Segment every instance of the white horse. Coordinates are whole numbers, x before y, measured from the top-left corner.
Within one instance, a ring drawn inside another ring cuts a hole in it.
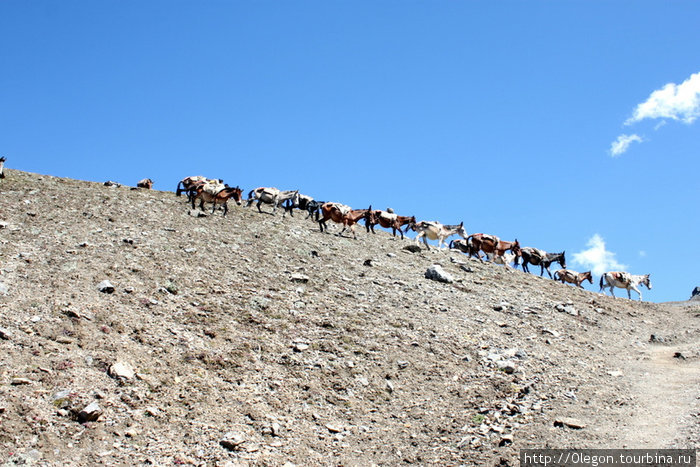
[[[413,222],[408,224],[406,230],[411,229],[418,233],[415,239],[416,246],[420,244],[421,237],[428,250],[430,248],[427,242],[427,239],[434,240],[438,240],[438,249],[441,249],[444,245],[447,238],[453,235],[457,234],[466,239],[467,237],[467,233],[463,226],[463,221],[458,225],[442,225],[441,223],[434,221],[422,221],[417,223]]]
[[[488,257],[490,261],[494,262],[496,264],[500,264],[504,265],[507,269],[512,269],[511,263],[513,263],[517,256],[515,253],[508,253],[504,252],[503,255],[499,255],[495,253],[487,253],[487,257]]]
[[[4,163],[6,160],[7,159],[3,156],[1,157],[0,158],[0,178],[5,178],[4,171]]]
[[[642,299],[642,292],[636,287],[640,284],[645,285],[650,291],[652,287],[650,280],[650,274],[642,275],[633,275],[626,272],[611,271],[603,274],[600,280],[600,291],[604,291],[604,289],[609,288],[612,296],[615,297],[614,292],[614,287],[627,289],[629,299],[631,299],[631,289],[638,293],[640,302]]]
[[[249,207],[257,199],[257,208],[262,214],[261,205],[263,203],[274,205],[272,213],[274,215],[277,209],[284,201],[291,200],[293,205],[298,204],[299,200],[299,194],[298,190],[292,191],[280,191],[279,189],[270,187],[259,187],[249,192],[248,199],[246,207]],[[283,217],[285,216],[287,211],[285,210]]]

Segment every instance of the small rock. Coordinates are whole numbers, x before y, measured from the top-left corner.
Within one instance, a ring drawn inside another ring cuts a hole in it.
[[[116,379],[130,380],[134,378],[135,372],[133,368],[128,362],[118,361],[109,367],[109,375]]]
[[[110,294],[114,292],[115,290],[114,286],[107,280],[103,280],[97,287],[98,291],[103,292],[101,293],[106,293]]]
[[[231,451],[235,451],[239,450],[242,444],[246,442],[245,437],[242,433],[236,432],[228,432],[220,441],[220,445],[225,448]]]
[[[404,361],[397,361],[397,365],[399,368],[400,369],[404,369],[408,367],[409,363],[410,362]]]
[[[16,377],[11,379],[11,385],[28,385],[32,384],[32,381],[26,378]]]
[[[441,266],[437,264],[434,264],[426,270],[425,275],[427,279],[433,280],[445,283],[450,283],[454,282],[454,278],[449,274],[443,270]]]
[[[0,339],[9,340],[11,339],[12,333],[8,330],[4,328],[0,328]]]
[[[303,274],[297,273],[295,273],[291,275],[290,279],[292,282],[303,283],[308,283],[309,279],[309,277]]]
[[[78,420],[80,423],[84,423],[93,421],[97,421],[102,414],[102,410],[97,402],[92,402],[82,410],[78,413]]]
[[[556,427],[568,427],[574,429],[584,429],[587,425],[583,422],[577,419],[568,417],[558,418],[560,419],[555,420],[554,425]]]
[[[9,293],[9,288],[6,284],[2,283],[0,283],[0,295],[8,295]]]
[[[675,352],[673,357],[676,358],[684,360],[687,358],[680,352]]]
[[[497,362],[497,364],[500,370],[505,372],[507,374],[511,374],[515,373],[516,369],[517,369],[515,363],[509,360],[505,360],[507,361],[501,361]]]
[[[70,338],[66,336],[60,336],[55,339],[55,341],[58,343],[65,344],[69,344],[73,343],[73,340]]]
[[[340,433],[344,430],[343,429],[341,426],[329,424],[326,424],[325,426],[329,431],[331,433]]]
[[[549,334],[553,336],[554,337],[558,337],[561,335],[557,331],[545,328],[541,330],[543,334]]]
[[[301,352],[306,350],[311,346],[307,343],[303,342],[294,342],[292,345],[293,350],[296,352]]]
[[[207,214],[200,210],[195,209],[191,209],[188,211],[188,215],[193,217],[198,218],[207,217]]]
[[[386,386],[387,390],[389,393],[393,393],[395,389],[393,384],[392,381],[388,380],[386,382]]]
[[[507,434],[502,436],[499,442],[498,447],[502,447],[513,444],[514,438],[512,434]]]
[[[185,248],[184,251],[186,253],[196,253],[197,249],[192,247],[193,248]]]
[[[461,264],[460,269],[468,273],[472,273],[474,272],[472,268],[468,266],[462,265]]]
[[[363,265],[366,266],[370,267],[373,266],[372,263],[372,259],[368,259],[364,261]]]
[[[418,253],[422,250],[420,246],[415,244],[411,244],[406,246],[402,249],[413,253]]]

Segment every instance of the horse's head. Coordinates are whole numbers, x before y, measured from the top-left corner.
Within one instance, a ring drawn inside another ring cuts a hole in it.
[[[510,251],[518,257],[521,256],[521,248],[519,243],[517,239],[515,239],[510,249]]]
[[[466,230],[463,225],[463,220],[459,225],[457,229],[456,233],[463,238],[466,239],[468,235]]]
[[[652,288],[652,286],[650,280],[650,274],[646,274],[643,279],[642,284],[644,284],[650,291]]]
[[[416,231],[416,220],[414,215],[409,222],[406,225],[404,232],[408,232],[409,229],[415,231]]]
[[[592,279],[592,275],[591,271],[588,271],[584,273],[583,281],[584,280],[588,280],[591,284],[593,283]]]
[[[564,250],[559,257],[559,262],[562,267],[562,268],[566,269],[567,265],[566,267],[565,252]]]
[[[232,198],[236,201],[237,205],[241,205],[242,201],[242,191],[243,191],[239,186],[235,186],[237,187],[231,189],[232,191]]]

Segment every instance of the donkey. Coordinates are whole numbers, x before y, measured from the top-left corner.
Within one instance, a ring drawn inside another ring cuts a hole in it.
[[[347,206],[337,203],[329,202],[321,205],[321,213],[322,217],[318,221],[321,233],[325,230],[328,234],[327,220],[331,220],[336,223],[343,224],[343,229],[337,235],[341,235],[349,227],[353,235],[353,239],[357,239],[355,230],[355,226],[360,219],[366,218],[367,214],[373,217],[371,204],[368,209],[352,210]]]
[[[153,183],[154,183],[150,178],[146,178],[139,181],[136,186],[139,188],[152,189]]]
[[[516,255],[516,265],[517,263],[517,257],[520,253],[520,244],[516,238],[514,242],[502,241],[498,236],[486,234],[478,233],[469,236],[466,240],[472,244],[471,250],[476,257],[483,262],[483,259],[480,252],[482,251],[487,254],[487,259],[492,260],[494,256],[503,256],[507,250]]]
[[[6,160],[7,159],[3,156],[1,157],[0,158],[0,178],[5,178],[4,171],[4,164]]]
[[[447,238],[456,234],[463,238],[467,238],[467,233],[463,226],[463,221],[458,225],[443,225],[436,221],[422,221],[417,223],[414,221],[408,223],[405,231],[412,230],[418,233],[415,239],[415,244],[419,246],[421,238],[428,249],[431,249],[426,239],[434,240],[438,240],[438,249],[441,249],[444,245]]]
[[[276,188],[270,187],[259,187],[249,192],[246,207],[249,207],[257,199],[257,207],[259,212],[262,213],[261,203],[270,204],[274,207],[272,213],[274,215],[278,207],[282,205],[286,201],[290,199],[293,205],[298,204],[299,195],[298,190],[291,191],[282,191]],[[283,214],[283,218],[286,214],[286,209]]]
[[[566,282],[574,284],[578,287],[583,288],[582,283],[587,279],[592,285],[592,275],[591,271],[581,273],[571,270],[564,269],[560,269],[555,271],[553,275],[553,279],[561,281],[563,285]]]
[[[560,263],[561,268],[566,269],[565,251],[560,253],[546,253],[545,251],[531,247],[526,247],[521,249],[522,265],[523,271],[530,272],[527,264],[537,265],[541,265],[541,277],[545,269],[551,279],[553,277],[548,267],[554,262]]]
[[[181,196],[181,193],[186,193],[188,197],[188,202],[191,202],[198,189],[206,184],[213,185],[220,185],[222,190],[225,187],[223,179],[208,179],[203,176],[190,176],[192,177],[187,177],[179,182],[178,183],[176,191],[176,196]]]
[[[223,217],[227,215],[228,209],[227,203],[230,198],[233,198],[237,205],[241,205],[242,199],[241,201],[242,189],[239,187],[226,187],[214,193],[210,190],[207,190],[205,186],[200,186],[192,198],[192,208],[194,209],[196,200],[200,199],[200,209],[204,211],[204,202],[213,203],[212,210],[212,215],[215,211],[217,205],[223,205],[224,209]]]
[[[283,206],[285,212],[289,212],[291,217],[293,214],[293,209],[296,208],[307,212],[306,220],[313,215],[315,215],[315,220],[318,221],[320,208],[326,201],[317,201],[308,195],[299,194],[298,200],[295,204],[293,200],[286,200]]]
[[[392,212],[377,210],[374,213],[374,219],[370,219],[369,213],[366,217],[365,222],[366,229],[369,234],[370,231],[375,234],[374,226],[378,224],[384,228],[391,228],[393,237],[396,237],[397,230],[401,234],[401,239],[404,239],[404,234],[401,228],[405,225],[416,222],[415,216],[407,217],[409,216],[400,216]]]
[[[626,272],[611,271],[603,274],[600,280],[600,291],[604,292],[604,289],[609,288],[612,296],[615,297],[614,292],[614,287],[627,289],[629,299],[631,299],[631,289],[638,293],[640,302],[642,299],[642,292],[636,287],[640,284],[645,285],[650,291],[652,287],[650,280],[650,274],[642,275],[633,275]]]

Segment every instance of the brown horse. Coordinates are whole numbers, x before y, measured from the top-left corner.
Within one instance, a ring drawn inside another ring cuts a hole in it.
[[[204,186],[198,186],[192,198],[192,207],[194,210],[195,204],[195,200],[200,199],[200,209],[204,211],[204,202],[213,203],[212,214],[215,212],[217,205],[222,204],[224,208],[223,216],[227,215],[228,209],[227,202],[231,197],[239,205],[241,205],[242,195],[242,189],[239,187],[226,187],[215,194],[213,194],[206,190]]]
[[[353,238],[356,239],[355,226],[359,220],[365,218],[369,215],[372,221],[374,221],[374,215],[370,205],[369,209],[352,210],[345,206],[338,203],[329,202],[321,205],[321,217],[318,221],[321,232],[325,229],[328,233],[328,228],[326,224],[326,220],[331,220],[336,223],[343,224],[343,229],[337,235],[341,235],[349,227],[353,235]]]
[[[392,228],[392,234],[395,238],[397,230],[399,231],[402,240],[405,237],[401,227],[410,223],[415,223],[416,221],[414,216],[409,217],[407,216],[399,216],[392,212],[378,210],[372,211],[372,219],[370,219],[370,213],[367,214],[365,218],[365,225],[368,232],[376,233],[374,230],[374,226],[378,224],[384,228]]]
[[[581,273],[571,270],[564,269],[560,269],[554,272],[553,279],[561,281],[563,285],[566,282],[574,284],[579,287],[583,289],[582,283],[587,279],[592,285],[592,275],[591,271]]]
[[[520,245],[517,239],[513,242],[503,241],[497,236],[479,233],[468,236],[467,242],[471,242],[472,247],[471,250],[479,260],[483,261],[480,252],[482,251],[487,254],[487,258],[492,258],[493,255],[499,256],[503,256],[506,251],[510,251],[518,256],[520,252]]]

